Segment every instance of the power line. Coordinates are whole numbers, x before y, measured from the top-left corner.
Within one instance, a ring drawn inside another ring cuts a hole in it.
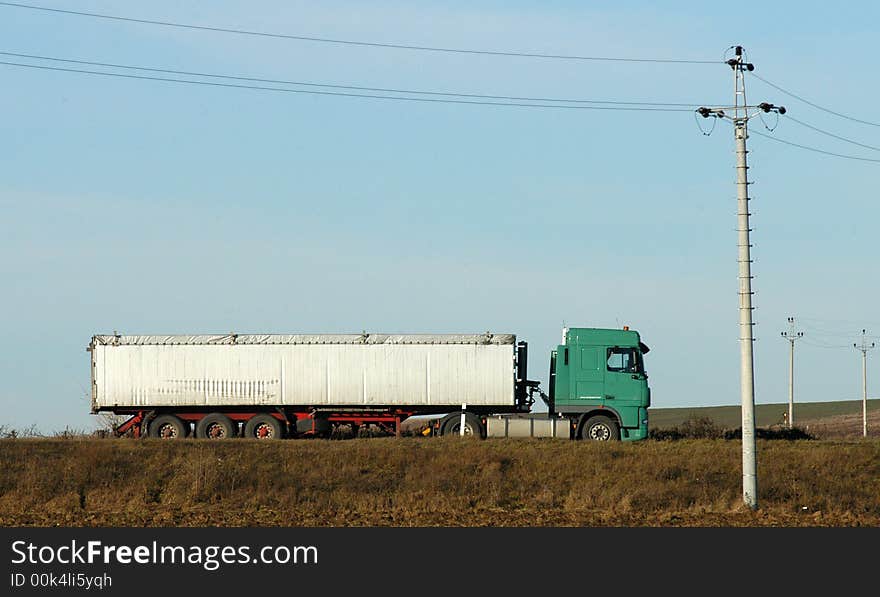
[[[811,346],[816,347],[832,349],[849,348],[849,345],[835,345],[819,342],[815,340],[809,340],[802,338],[803,342]]]
[[[837,153],[797,143],[780,138],[774,135],[769,135],[753,129],[749,129],[749,135],[754,134],[777,142],[796,147],[806,150],[826,155],[853,160],[876,163],[880,163],[880,159],[867,158],[863,157]],[[800,124],[809,125],[796,121]]]
[[[833,338],[844,337],[852,337],[856,332],[839,332],[829,331],[817,328],[814,327],[808,324],[801,324],[812,334],[821,337],[829,337]]]
[[[751,130],[748,134],[755,134],[772,140],[777,142],[822,154],[837,157],[854,160],[877,163],[880,163],[880,159],[875,159],[836,153],[796,143],[774,136],[765,134],[755,130]]]
[[[510,57],[588,61],[600,61],[650,63],[707,64],[720,64],[719,60],[663,59],[571,55],[516,51],[499,51],[423,46],[406,44],[371,42],[300,35],[275,33],[229,28],[125,17],[116,15],[59,9],[20,3],[0,2],[0,6],[11,7],[71,15],[127,22],[223,33],[344,45],[448,53]]]
[[[827,337],[828,338],[835,339],[843,337],[851,337],[858,334],[859,330],[837,330],[833,331],[826,328],[817,327],[809,323],[803,323],[804,318],[800,318],[804,327],[811,332],[811,336]],[[826,321],[828,324],[836,320],[812,320],[815,321]],[[872,336],[868,335],[867,337],[873,339],[878,339],[880,336]],[[853,321],[841,320],[845,323],[854,323]],[[863,322],[861,323],[878,323],[876,322]]]
[[[94,66],[189,76],[278,84],[391,93],[503,100],[537,102],[547,102],[643,106],[694,107],[693,103],[676,103],[629,101],[575,99],[513,96],[414,90],[407,89],[371,87],[272,79],[235,75],[224,75],[220,74],[178,70],[91,61],[0,51],[0,55]]]
[[[494,106],[536,108],[623,111],[674,112],[689,112],[693,110],[685,108],[633,106],[546,104],[534,103],[483,101],[398,96],[297,89],[203,81],[97,71],[0,61],[0,65],[54,71],[142,80],[155,81],[225,88],[230,88],[317,95],[419,102]]]
[[[833,323],[833,320],[820,320],[804,318],[799,317],[799,321],[801,321],[801,325],[819,335],[842,336],[850,337],[859,332],[855,330],[851,331],[830,330],[826,327],[821,327],[807,322],[814,321],[828,323]],[[804,322],[806,319],[807,323]]]
[[[871,126],[880,127],[880,123],[873,122],[860,119],[846,115],[824,107],[808,100],[799,95],[785,89],[752,72],[751,71],[750,75],[756,78],[768,85],[789,96],[820,110],[845,119],[855,122]]]
[[[858,142],[847,138],[824,130],[799,120],[791,116],[787,116],[787,119],[792,121],[800,125],[820,133],[848,143],[876,151],[880,151],[878,147]]]
[[[851,320],[838,319],[816,318],[805,317],[799,316],[799,320],[803,321],[803,320],[816,322],[826,324],[868,324],[880,326],[880,321]],[[854,335],[859,332],[853,332]]]

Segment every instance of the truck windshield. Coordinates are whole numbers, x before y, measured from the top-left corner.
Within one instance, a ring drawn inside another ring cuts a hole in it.
[[[640,373],[644,372],[641,355],[637,349],[628,347],[613,347],[607,349],[607,370],[615,372]]]

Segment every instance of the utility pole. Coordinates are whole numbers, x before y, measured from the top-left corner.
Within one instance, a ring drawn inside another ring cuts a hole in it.
[[[789,331],[785,332],[781,332],[782,337],[786,338],[790,344],[789,375],[789,398],[788,421],[788,429],[793,428],[793,412],[794,390],[794,349],[795,341],[803,336],[803,332],[799,331],[795,332],[795,322],[793,317],[788,317]]]
[[[712,108],[700,107],[696,112],[705,118],[711,117],[728,119],[733,123],[736,148],[737,221],[738,242],[739,316],[741,365],[740,372],[742,423],[743,495],[744,503],[753,510],[758,508],[757,491],[757,467],[754,413],[754,385],[753,336],[751,274],[749,208],[746,141],[748,137],[747,128],[748,121],[762,112],[784,114],[786,108],[767,103],[748,106],[746,99],[744,73],[755,69],[753,64],[745,61],[742,46],[735,46],[735,57],[725,61],[734,71],[734,106]],[[732,111],[732,115],[725,111]]]
[[[866,359],[867,351],[875,347],[874,341],[867,345],[867,340],[865,334],[867,330],[863,329],[862,334],[861,344],[853,344],[854,348],[862,352],[862,365],[863,397],[863,436],[867,438],[867,388],[866,365]]]

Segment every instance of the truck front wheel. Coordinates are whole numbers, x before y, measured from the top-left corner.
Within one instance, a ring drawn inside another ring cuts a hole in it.
[[[618,441],[620,438],[620,430],[618,424],[607,416],[594,416],[583,423],[581,427],[579,436],[581,440],[604,441]]]
[[[161,415],[149,424],[148,430],[148,434],[150,438],[171,439],[181,439],[186,437],[188,433],[188,425],[175,415]]]
[[[196,436],[201,439],[225,439],[234,437],[235,433],[235,427],[232,421],[226,415],[219,413],[212,413],[199,420],[196,426]]]

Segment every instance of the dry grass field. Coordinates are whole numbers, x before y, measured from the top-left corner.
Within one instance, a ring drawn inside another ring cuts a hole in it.
[[[239,440],[221,442],[112,439],[0,439],[0,526],[18,526],[652,526],[880,526],[880,439],[758,440],[759,510],[752,512],[741,505],[741,443],[734,439],[694,439],[607,444],[556,440],[524,440],[392,437],[349,440],[298,440],[274,442]]]
[[[862,436],[862,412],[863,404],[860,400],[795,403],[794,408],[796,425],[818,439],[832,439],[855,438]],[[691,418],[708,418],[720,427],[731,428],[738,427],[741,423],[741,407],[738,405],[728,406],[683,408],[650,408],[650,423],[652,428],[663,429],[678,425]],[[788,411],[788,403],[774,403],[772,404],[756,404],[755,409],[756,426],[767,428],[782,424]],[[869,436],[880,438],[880,399],[868,399],[867,404],[867,413]]]

